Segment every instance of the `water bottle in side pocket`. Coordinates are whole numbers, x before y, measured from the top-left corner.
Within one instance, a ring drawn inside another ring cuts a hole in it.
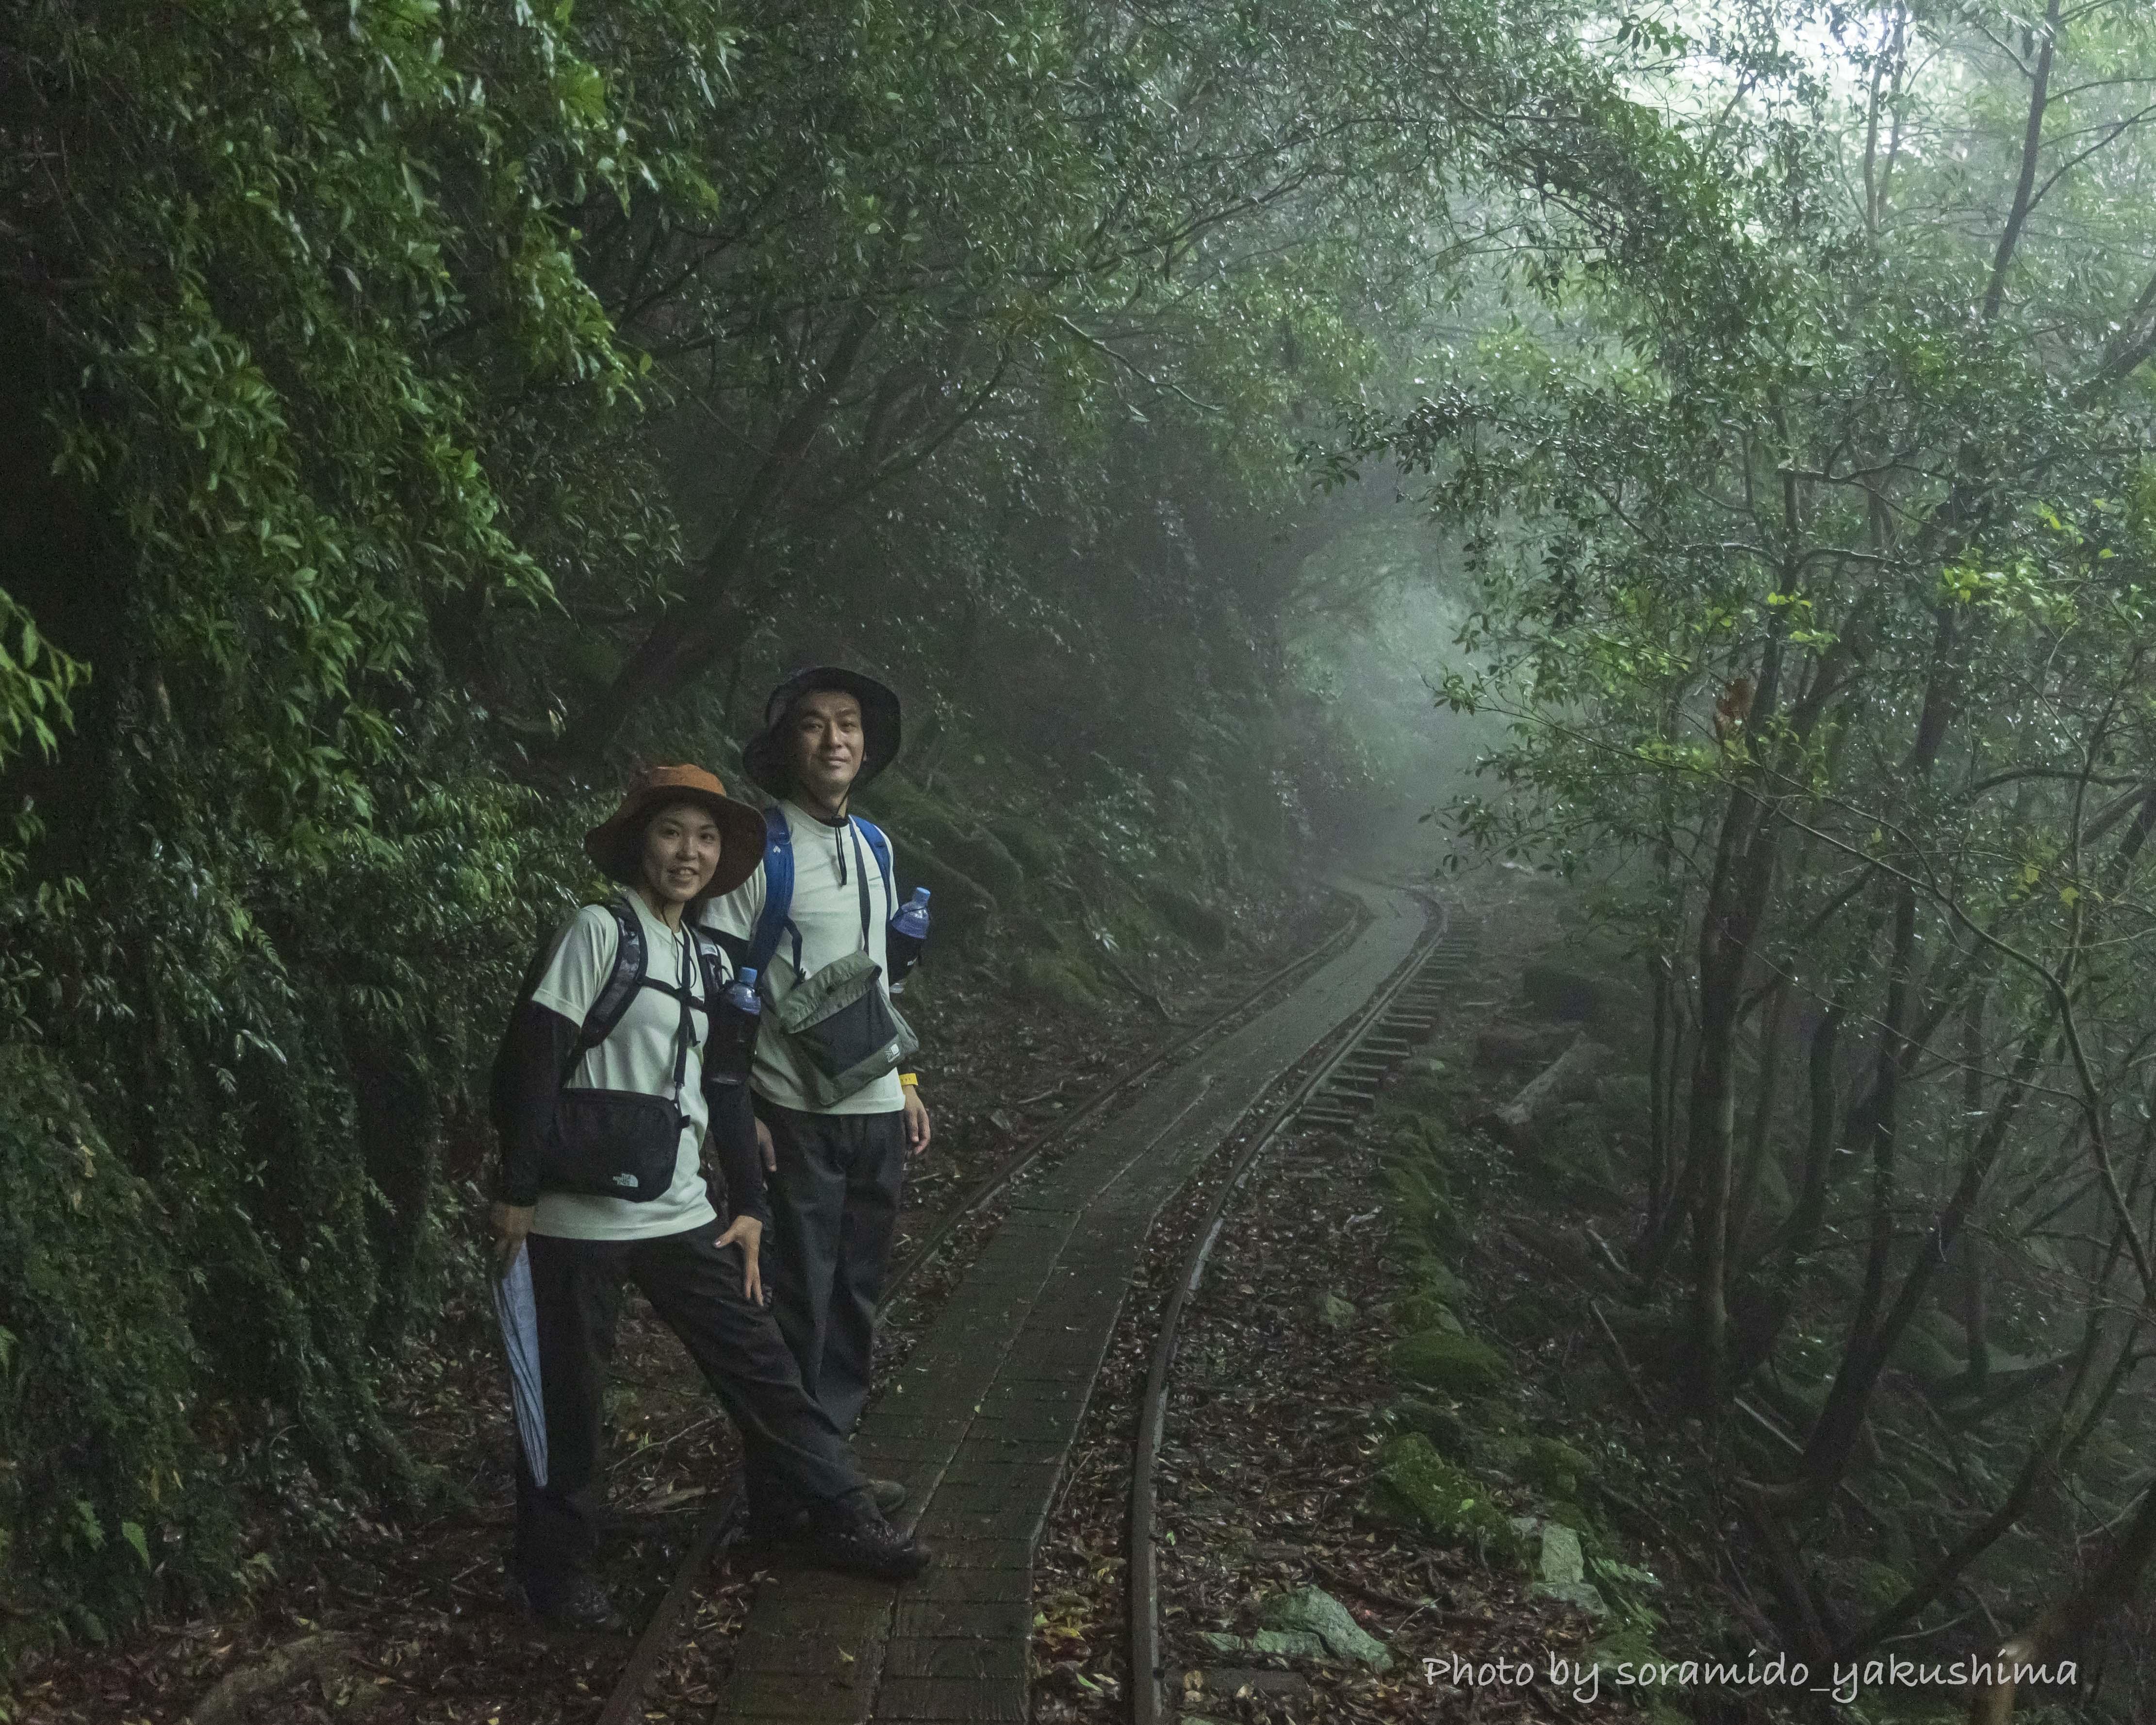
[[[749,1074],[759,1027],[762,1003],[756,987],[757,972],[745,968],[723,991],[714,1009],[706,1058],[706,1075],[713,1081],[730,1083],[745,1082]]]
[[[888,973],[893,993],[902,991],[903,979],[917,962],[928,935],[930,924],[929,888],[916,888],[911,899],[894,913],[886,932]]]

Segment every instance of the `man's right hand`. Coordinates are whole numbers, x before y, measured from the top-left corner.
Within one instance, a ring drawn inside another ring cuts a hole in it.
[[[506,1277],[513,1268],[519,1251],[522,1250],[536,1216],[536,1207],[511,1205],[498,1201],[491,1205],[490,1221],[495,1237],[495,1272],[498,1277]]]
[[[773,1140],[767,1123],[760,1117],[755,1120],[755,1132],[764,1168],[768,1173],[775,1170],[777,1160]]]

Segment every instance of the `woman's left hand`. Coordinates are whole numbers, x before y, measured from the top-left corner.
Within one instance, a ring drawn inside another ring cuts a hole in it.
[[[729,1227],[716,1239],[716,1245],[721,1249],[737,1241],[742,1246],[745,1266],[743,1292],[751,1301],[761,1305],[766,1302],[761,1278],[759,1260],[762,1224],[752,1216],[743,1215],[737,1217]]]

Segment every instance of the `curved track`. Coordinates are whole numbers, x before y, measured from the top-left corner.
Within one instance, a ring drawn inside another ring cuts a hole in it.
[[[1149,1368],[1132,1469],[1127,1565],[1132,1725],[1158,1725],[1163,1716],[1155,1514],[1155,1478],[1183,1314],[1188,1300],[1199,1291],[1210,1255],[1227,1224],[1229,1208],[1269,1148],[1293,1129],[1348,1123],[1373,1101],[1383,1079],[1435,1031],[1447,991],[1462,979],[1468,942],[1450,929],[1450,907],[1440,907],[1440,923],[1429,952],[1379,991],[1347,1038],[1305,1077],[1286,1103],[1244,1148],[1201,1221],[1162,1315]]]
[[[1009,1190],[1009,1211],[866,1420],[855,1442],[867,1468],[905,1480],[917,1529],[937,1548],[941,1561],[924,1580],[903,1589],[808,1570],[783,1570],[763,1589],[738,1640],[716,1717],[864,1725],[869,1721],[1024,1721],[1032,1550],[1155,1215],[1256,1105],[1346,1025],[1353,1025],[1346,1052],[1327,1060],[1320,1076],[1340,1077],[1381,1011],[1404,987],[1430,922],[1424,902],[1403,889],[1353,885],[1369,917],[1351,937],[1337,937],[1120,1085],[968,1196],[905,1267],[926,1262],[957,1221]],[[726,1527],[724,1512],[706,1521],[601,1717],[603,1725],[640,1718],[644,1689]],[[1220,1032],[1299,970],[1302,978],[1275,1004]],[[1055,1148],[1055,1164],[1019,1181]]]

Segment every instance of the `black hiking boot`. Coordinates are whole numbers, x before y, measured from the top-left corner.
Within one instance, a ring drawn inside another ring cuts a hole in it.
[[[603,1586],[589,1572],[578,1571],[563,1577],[543,1579],[511,1574],[511,1590],[531,1615],[552,1627],[585,1633],[606,1633],[619,1630],[624,1625]]]
[[[931,1562],[931,1553],[915,1538],[896,1529],[872,1507],[860,1505],[857,1500],[820,1505],[809,1512],[806,1532],[806,1547],[815,1559],[829,1568],[886,1580],[904,1581],[917,1576]]]
[[[742,1530],[743,1539],[752,1543],[781,1543],[801,1539],[808,1536],[808,1511],[798,1507],[778,1507],[756,1504],[748,1509]]]

